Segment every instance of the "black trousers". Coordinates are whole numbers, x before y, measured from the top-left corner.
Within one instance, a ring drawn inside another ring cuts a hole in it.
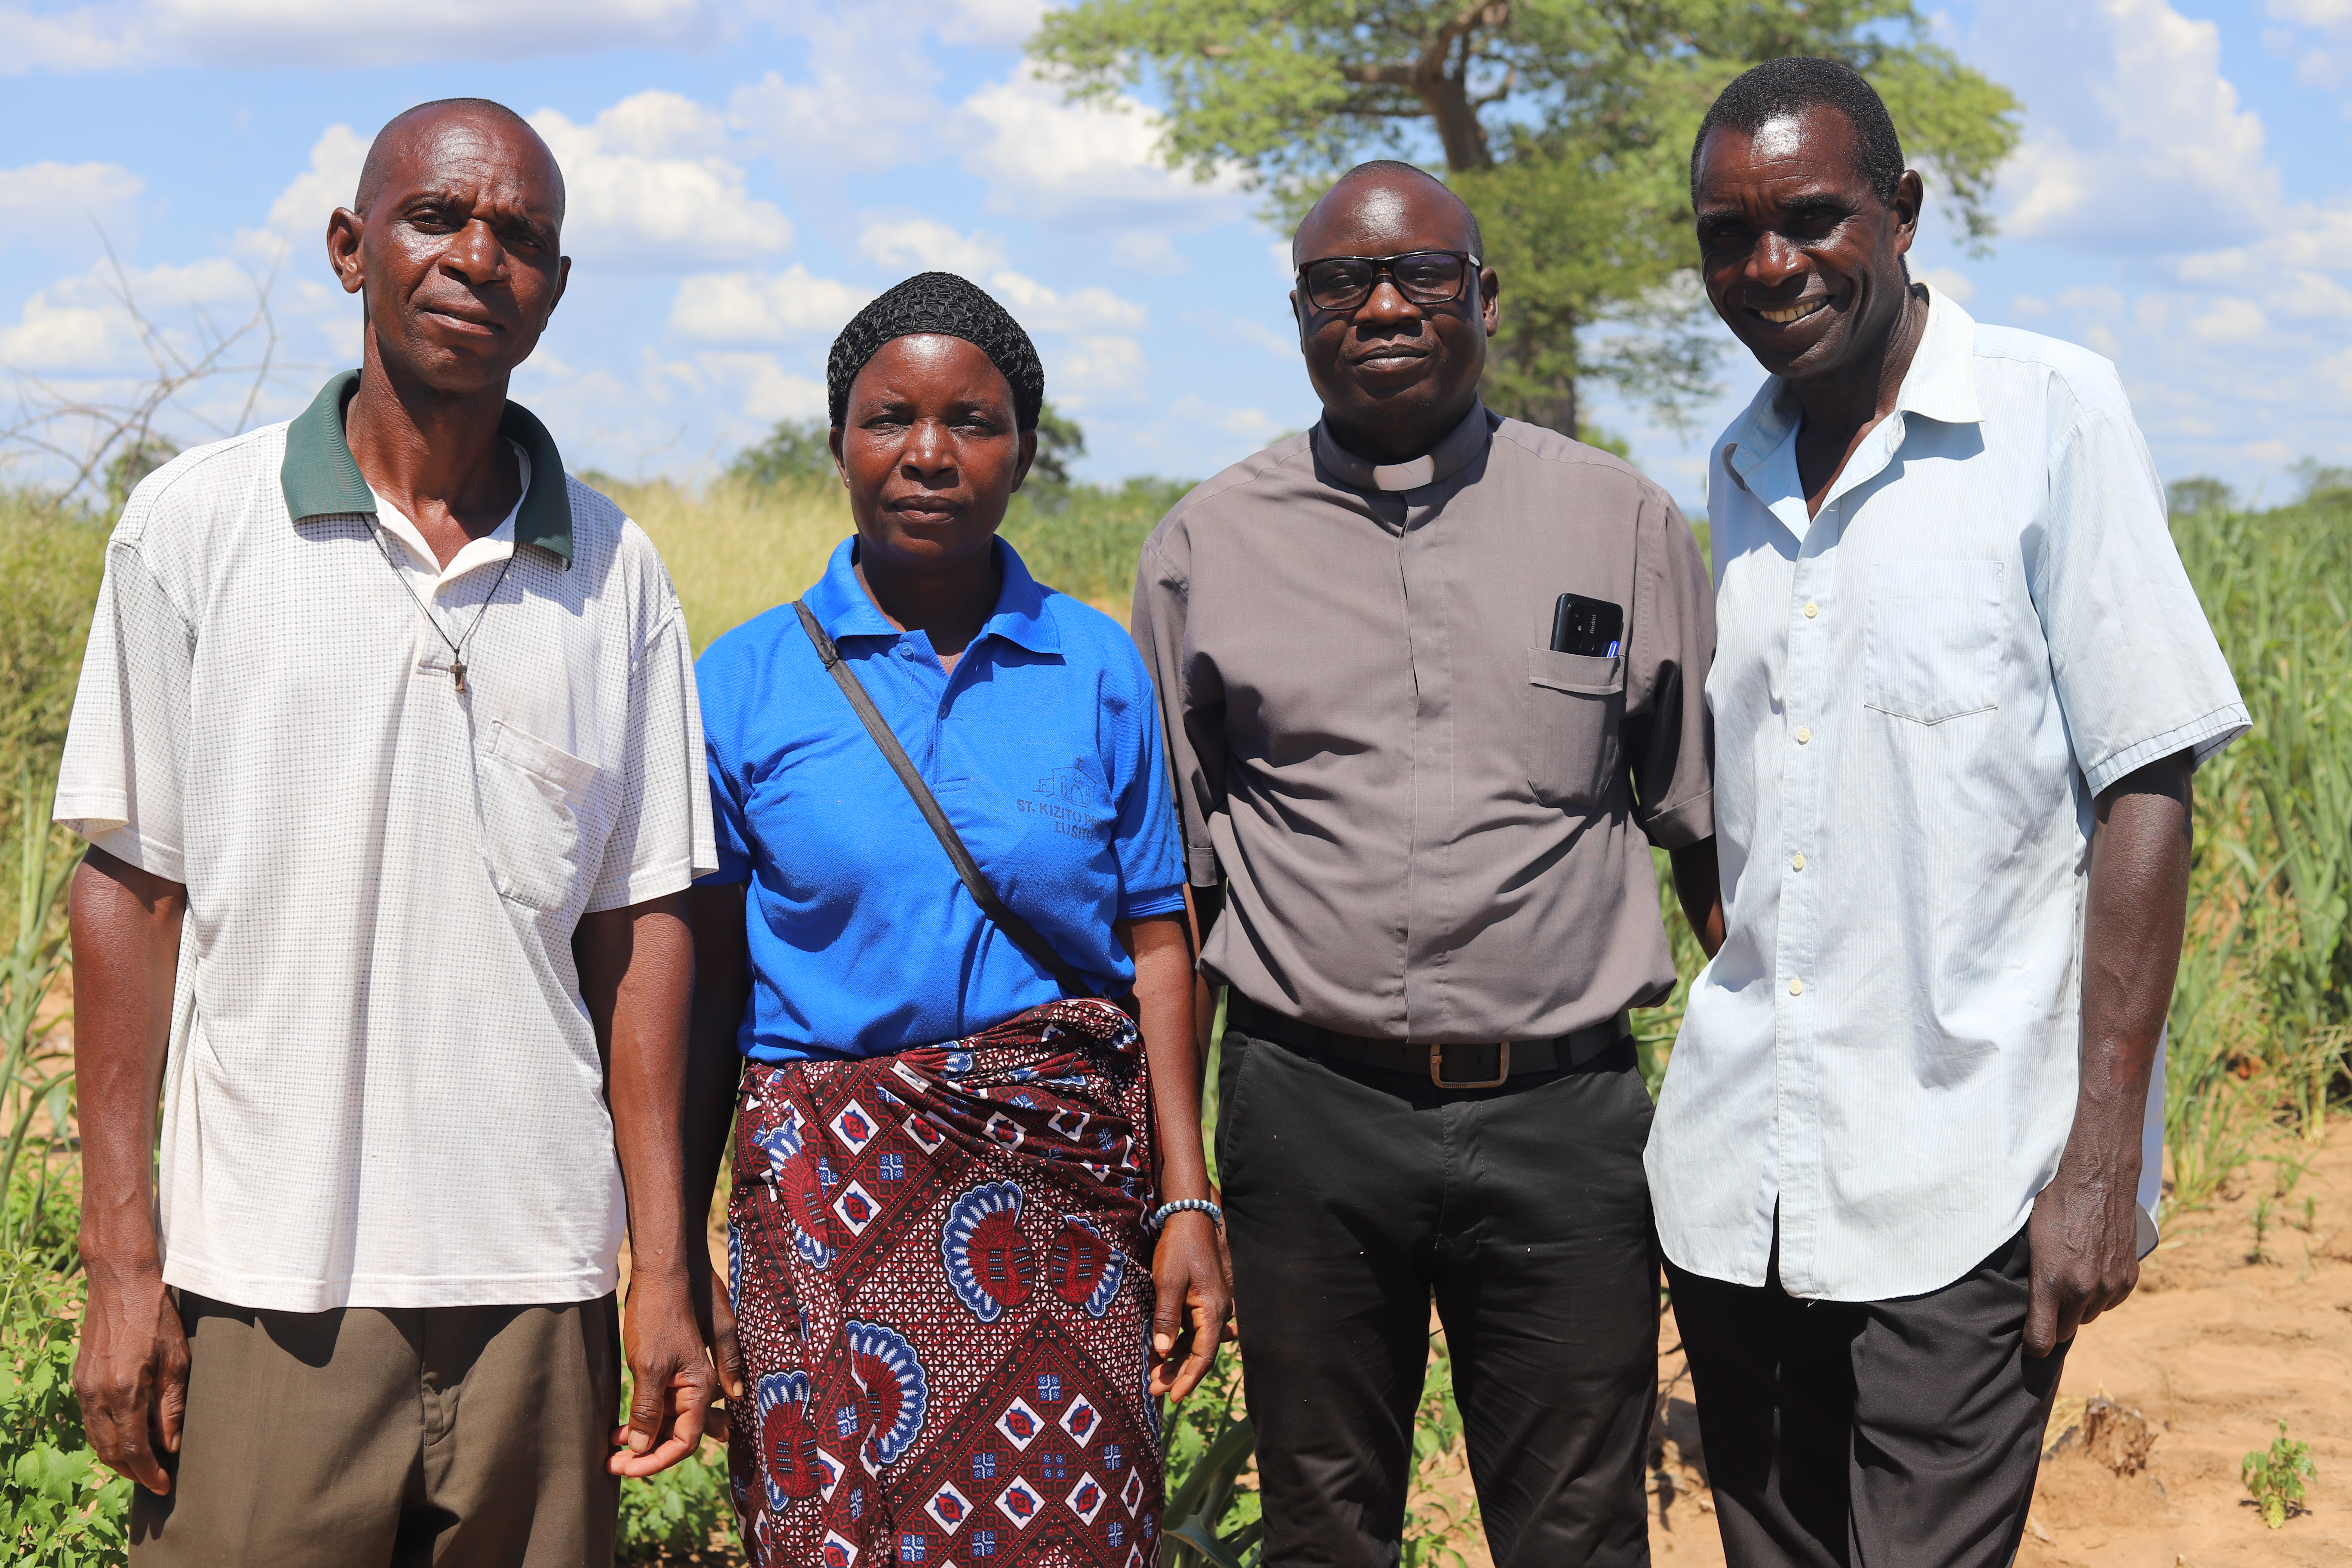
[[[1447,1091],[1407,1074],[1331,1064],[1229,1029],[1221,1063],[1218,1154],[1266,1524],[1266,1568],[1386,1568],[1397,1563],[1433,1295],[1447,1335],[1472,1475],[1496,1568],[1570,1568],[1648,1563],[1643,1464],[1655,1390],[1657,1273],[1642,1153],[1653,1113],[1629,1042],[1577,1068],[1486,1090]]]
[[[1780,1289],[1776,1263],[1764,1287],[1743,1287],[1667,1268],[1677,1322],[1687,1352],[1716,1510],[1730,1568],[2003,1568],[2016,1556],[2038,1470],[2041,1445],[2068,1347],[2037,1362],[2022,1352],[2028,1301],[2028,1245],[2023,1230],[1951,1285],[1925,1296],[1868,1303],[1796,1300]]]

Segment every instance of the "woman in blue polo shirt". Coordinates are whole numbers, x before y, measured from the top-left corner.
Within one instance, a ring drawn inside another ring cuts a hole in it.
[[[1100,1564],[1155,1562],[1161,1483],[1156,1396],[1188,1393],[1205,1369],[1230,1308],[1200,1140],[1198,1062],[1178,838],[1149,675],[1132,642],[1108,617],[1038,584],[995,531],[1034,456],[1044,376],[1030,339],[988,294],[952,274],[925,273],[885,292],[845,329],[828,362],[832,442],[857,527],[804,596],[719,638],[698,665],[722,868],[697,889],[693,1173],[706,1201],[734,1110],[729,1302],[712,1304],[731,1394],[731,1474],[746,1543],[761,1564],[1022,1561],[1045,1543]],[[831,646],[996,894],[1045,951],[1035,955],[987,914],[824,657]],[[1188,1310],[1197,1331],[1180,1366],[1174,1353]]]

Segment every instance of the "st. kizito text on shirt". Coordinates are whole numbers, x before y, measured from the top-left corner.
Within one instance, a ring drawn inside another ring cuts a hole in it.
[[[709,883],[748,883],[745,919],[753,985],[738,1039],[745,1056],[766,1062],[881,1054],[951,1040],[987,1028],[1062,994],[1052,976],[986,917],[786,604],[718,638],[698,664],[719,860]],[[1001,899],[1105,995],[1130,991],[1134,971],[1112,922],[1181,912],[1181,862],[1149,677],[1133,645],[1108,616],[1035,583],[1009,543],[992,543],[1003,581],[994,611],[950,671],[921,630],[900,632],[877,609],[855,573],[856,536],[843,542],[803,601],[866,689]]]
[[[293,1311],[567,1302],[613,1290],[625,1211],[597,1043],[581,994],[571,940],[583,916],[678,892],[714,861],[688,635],[671,584],[649,541],[604,498],[569,479],[544,427],[511,404],[504,420],[526,490],[511,516],[442,565],[415,525],[372,492],[350,454],[342,420],[359,374],[338,375],[299,419],[185,453],[140,484],[113,534],[65,753],[55,816],[114,856],[188,889],[161,1130],[159,1207],[166,1282],[237,1306]],[[465,689],[458,689],[446,633],[463,647]]]
[[[1167,707],[1192,882],[1228,887],[1227,909],[1204,943],[1203,964],[1262,1006],[1308,1024],[1365,1037],[1436,1045],[1555,1038],[1665,994],[1674,984],[1649,847],[1683,848],[1709,835],[1709,775],[1698,693],[1714,639],[1707,584],[1692,533],[1664,492],[1610,455],[1477,406],[1424,458],[1378,467],[1338,447],[1322,426],[1237,464],[1186,496],[1149,539],[1139,565],[1133,621]],[[1565,592],[1620,605],[1625,646],[1614,656],[1550,651],[1555,605]]]
[[[1860,1301],[1918,1295],[1948,1285],[2017,1232],[2055,1170],[2076,1111],[2087,851],[2095,795],[2140,766],[2185,752],[2200,763],[2248,728],[2247,715],[2166,528],[2163,493],[2113,366],[2090,352],[2021,331],[1979,326],[1946,295],[1931,292],[1931,315],[1892,415],[1867,433],[1811,519],[1798,475],[1794,401],[1771,379],[1715,446],[1708,494],[1720,642],[1706,696],[1716,731],[1717,838],[1727,922],[1727,942],[1693,986],[1646,1155],[1665,1254],[1687,1271],[1748,1286],[1764,1282],[1778,1214],[1780,1283],[1795,1297]]]

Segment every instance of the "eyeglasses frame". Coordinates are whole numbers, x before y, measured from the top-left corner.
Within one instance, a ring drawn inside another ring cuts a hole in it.
[[[1383,257],[1338,255],[1314,258],[1297,267],[1295,275],[1300,300],[1307,308],[1336,312],[1341,308],[1318,305],[1313,300],[1306,275],[1310,268],[1330,261],[1347,260],[1369,263],[1374,268],[1371,284],[1363,300],[1349,310],[1349,315],[1361,310],[1377,292],[1383,277],[1406,302],[1419,307],[1458,304],[1484,269],[1483,259],[1475,252],[1437,247],[1420,247]],[[1405,292],[1394,271],[1394,265],[1408,258],[1425,255],[1447,255],[1462,259],[1466,266],[1453,295],[1444,300],[1419,301]]]

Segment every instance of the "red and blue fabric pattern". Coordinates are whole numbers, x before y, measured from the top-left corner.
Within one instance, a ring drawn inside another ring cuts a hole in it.
[[[737,1511],[755,1565],[1034,1564],[1054,1568],[1129,1568],[1155,1560],[1162,1489],[1156,1403],[1147,1394],[1150,1295],[1144,1229],[1151,1166],[1149,1086],[1134,1025],[1108,1002],[1052,1003],[965,1040],[878,1058],[749,1065],[740,1098],[730,1235],[730,1293],[757,1400],[756,1420],[734,1423],[730,1459]]]

